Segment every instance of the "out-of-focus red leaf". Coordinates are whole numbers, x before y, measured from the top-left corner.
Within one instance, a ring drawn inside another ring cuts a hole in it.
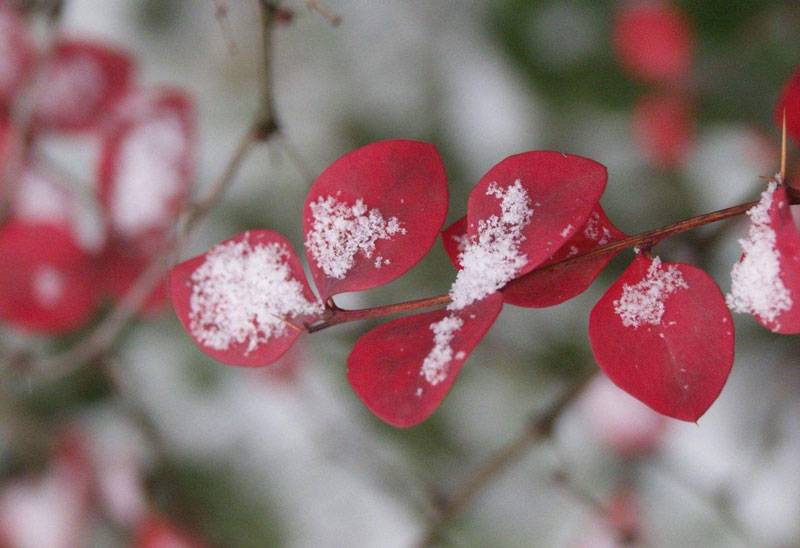
[[[622,391],[604,376],[598,376],[587,389],[581,399],[582,414],[591,427],[598,439],[619,455],[627,458],[648,455],[658,448],[666,429],[668,419],[664,417]]]
[[[14,10],[9,7],[8,2],[3,2],[0,6],[0,60],[0,104],[7,109],[35,65],[36,51],[32,40],[28,33],[24,22]]]
[[[775,107],[774,118],[776,125],[781,129],[783,122],[784,111],[786,115],[786,124],[787,134],[793,138],[796,142],[800,142],[800,67],[798,67],[784,85]]]
[[[658,412],[681,420],[696,421],[717,398],[726,381],[733,362],[734,348],[734,330],[730,312],[716,283],[703,271],[690,265],[664,262],[640,255],[608,290],[590,313],[589,335],[593,352],[598,364],[615,384]]]
[[[337,160],[320,175],[308,193],[304,209],[304,232],[306,236],[306,254],[314,280],[323,300],[336,293],[363,290],[386,284],[405,273],[424,257],[434,243],[446,216],[448,201],[446,174],[440,157],[434,146],[422,142],[406,140],[390,140],[373,143],[348,153]]]
[[[96,260],[97,282],[104,295],[117,302],[124,298],[147,268],[151,265],[153,260],[157,260],[150,256],[140,254],[121,245],[112,245],[106,247]],[[147,316],[155,315],[164,309],[167,302],[169,290],[169,281],[166,275],[163,281],[157,284],[148,297],[141,309],[140,314]]]
[[[140,250],[148,251],[161,246],[165,235],[177,220],[178,213],[187,198],[194,174],[195,112],[191,99],[181,91],[168,89],[149,91],[135,91],[121,102],[105,134],[99,167],[99,197],[112,233],[118,238],[134,244]]]
[[[62,40],[54,46],[51,61],[43,78],[44,83],[38,93],[33,118],[33,126],[41,130],[72,131],[85,131],[97,128],[114,103],[126,93],[133,77],[134,67],[132,60],[125,54],[110,48],[103,44],[79,40]]]
[[[173,268],[171,275],[171,293],[174,309],[184,327],[202,351],[220,362],[235,366],[254,367],[263,366],[274,362],[286,352],[301,333],[303,322],[323,311],[307,284],[300,260],[286,239],[278,233],[267,230],[256,230],[240,234],[213,247],[209,252],[184,262]]]
[[[371,411],[382,420],[396,427],[411,427],[427,419],[441,403],[455,380],[463,364],[494,322],[502,307],[502,297],[497,293],[458,311],[442,310],[396,319],[367,332],[357,342],[348,359],[348,379],[353,389]],[[432,328],[447,318],[456,318],[462,325],[449,333],[450,337],[436,336]]]
[[[26,166],[14,181],[14,187],[11,193],[11,203],[10,212],[16,218],[31,224],[48,224],[67,228],[73,224],[77,212],[75,198],[68,188],[62,184],[60,179],[48,172],[35,166]]]
[[[690,23],[678,7],[667,1],[627,1],[618,13],[614,21],[613,40],[618,61],[633,77],[649,83],[676,83],[686,79],[692,63],[694,51],[694,40],[693,31]]]
[[[33,332],[51,334],[59,334],[78,328],[88,320],[94,309],[97,297],[91,276],[91,258],[77,245],[69,228],[47,224],[33,224],[18,220],[13,220],[6,223],[0,230],[0,318],[17,327]]]
[[[639,99],[634,107],[632,123],[633,137],[643,156],[654,166],[661,169],[672,169],[680,166],[685,159],[694,139],[694,116],[692,102],[683,95],[649,94]]]
[[[0,545],[14,547],[46,546],[52,548],[70,548],[81,545],[85,533],[83,529],[88,515],[91,482],[90,465],[82,439],[75,437],[75,433],[68,433],[67,438],[60,441],[51,463],[42,476],[20,479],[5,483],[0,498]]]
[[[149,515],[137,528],[133,544],[133,548],[202,548],[205,546],[202,542],[163,517],[156,515]]]
[[[534,151],[510,156],[494,166],[484,175],[471,192],[468,204],[467,233],[470,238],[478,239],[480,224],[489,222],[494,218],[502,223],[502,202],[497,193],[509,192],[519,182],[527,197],[532,214],[528,223],[522,227],[517,252],[527,258],[525,265],[517,270],[516,277],[526,274],[548,259],[584,225],[605,188],[607,177],[606,167],[588,158],[551,151]]]
[[[510,282],[502,291],[506,303],[518,306],[538,308],[557,305],[578,295],[587,289],[616,254],[611,253],[584,260],[553,270],[535,270]],[[579,229],[573,237],[557,251],[553,258],[540,265],[540,268],[575,255],[588,252],[595,248],[626,237],[626,234],[617,229],[606,216],[601,206],[597,204],[585,225]]]

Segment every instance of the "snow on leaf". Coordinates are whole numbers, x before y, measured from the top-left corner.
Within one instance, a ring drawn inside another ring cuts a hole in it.
[[[645,277],[634,285],[623,284],[621,296],[613,301],[614,311],[620,318],[624,326],[636,328],[646,324],[651,325],[660,325],[665,311],[665,301],[672,294],[679,290],[690,289],[677,266],[671,265],[662,268],[661,259],[656,257],[651,262]]]
[[[34,126],[40,129],[67,131],[82,131],[96,129],[112,105],[126,92],[133,77],[134,67],[128,56],[98,43],[74,40],[63,40],[54,46],[52,60],[43,79],[45,83],[37,94],[34,115]]]
[[[177,214],[188,195],[193,175],[193,158],[195,115],[191,99],[178,90],[161,89],[150,91],[137,91],[125,99],[124,105],[129,105],[113,118],[105,135],[99,166],[99,197],[104,207],[108,222],[115,236],[134,243],[141,249],[156,248],[176,220]]]
[[[441,403],[458,375],[463,364],[494,322],[502,307],[502,299],[498,293],[458,311],[441,310],[400,318],[381,325],[363,335],[357,342],[348,359],[348,379],[353,389],[371,411],[385,422],[398,427],[411,427],[427,419]]]
[[[306,318],[323,312],[321,304],[315,300],[306,283],[299,260],[285,239],[274,231],[260,230],[246,232],[219,244],[203,255],[182,263],[173,269],[171,277],[171,290],[174,307],[184,327],[203,351],[223,363],[250,367],[267,365],[278,359],[292,344],[300,332],[299,327]]]
[[[723,296],[713,279],[700,269],[681,263],[661,263],[641,253],[603,296],[591,312],[589,323],[589,337],[596,361],[615,384],[653,409],[665,415],[688,421],[696,421],[716,399],[724,386],[733,363],[734,339],[732,320]],[[626,286],[643,297],[631,301],[630,316],[617,312],[621,306],[627,311]],[[630,318],[627,326],[624,317]]]
[[[432,145],[416,141],[390,140],[371,144],[350,152],[337,160],[319,176],[306,197],[304,212],[304,231],[306,239],[306,252],[312,275],[323,299],[340,292],[364,290],[386,284],[405,273],[426,255],[435,240],[446,216],[448,197],[446,177],[440,156]],[[376,258],[381,257],[380,266],[376,266]]]
[[[519,249],[525,238],[523,231],[531,222],[533,215],[532,206],[527,192],[518,179],[503,190],[494,182],[490,183],[485,192],[487,196],[493,196],[499,201],[500,212],[477,221],[477,230],[468,233],[468,239],[458,258],[461,268],[449,292],[452,301],[447,309],[458,310],[495,292],[516,276],[520,269],[524,267],[528,261],[527,256]]]
[[[351,206],[338,201],[333,196],[321,197],[309,204],[313,221],[311,230],[307,233],[305,245],[318,266],[327,276],[342,280],[353,267],[357,254],[367,258],[372,258],[377,240],[389,240],[398,235],[405,235],[406,231],[396,217],[385,219],[377,208],[368,209],[361,198]],[[375,268],[381,268],[384,263],[383,256],[377,256],[374,263]]]
[[[0,228],[0,291],[0,319],[18,328],[37,333],[58,334],[73,330],[84,324],[93,312],[97,297],[91,274],[91,257],[79,247],[68,227],[49,224],[37,224],[13,218]]]
[[[738,240],[744,252],[739,262],[734,265],[731,274],[731,290],[726,299],[728,306],[735,312],[752,314],[767,328],[777,333],[790,334],[800,332],[800,310],[795,305],[794,297],[800,293],[800,236],[792,218],[785,187],[772,180],[762,194],[759,203],[747,212],[751,221],[746,238]]]

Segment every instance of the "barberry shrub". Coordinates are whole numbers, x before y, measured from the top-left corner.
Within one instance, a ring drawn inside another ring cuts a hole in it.
[[[449,195],[442,161],[432,145],[415,141],[389,140],[371,144],[344,155],[321,174],[307,194],[303,218],[306,257],[318,295],[312,292],[297,254],[285,238],[269,230],[253,230],[238,235],[173,268],[170,281],[174,307],[181,322],[200,349],[225,364],[250,367],[265,366],[277,360],[304,331],[313,332],[336,323],[437,306],[438,310],[416,313],[388,321],[361,335],[348,358],[348,381],[372,413],[393,426],[410,427],[430,417],[447,394],[468,357],[495,322],[504,304],[532,308],[555,306],[584,292],[619,251],[640,241],[646,244],[594,307],[589,316],[589,340],[598,365],[615,384],[662,415],[697,422],[722,391],[734,361],[734,328],[730,310],[753,314],[767,329],[784,334],[799,333],[797,297],[800,293],[800,235],[789,210],[791,201],[782,173],[773,177],[758,203],[748,211],[751,223],[740,261],[733,267],[731,292],[726,296],[708,274],[696,266],[664,260],[651,249],[666,233],[638,240],[617,229],[598,203],[607,183],[606,168],[594,160],[555,151],[532,151],[510,156],[490,169],[471,190],[466,215],[442,231]],[[333,300],[337,294],[382,286],[404,274],[430,251],[438,234],[456,271],[448,295],[360,311],[341,310]],[[647,81],[671,81],[684,75],[690,59],[688,34],[680,37],[688,46],[677,58],[659,59],[656,67],[641,66],[645,58],[625,61]],[[686,139],[682,136],[652,145],[655,161],[669,167],[682,157]],[[651,13],[623,15],[617,41],[623,54],[631,37],[625,25],[651,25]],[[797,102],[800,91],[793,76],[780,102]],[[646,120],[641,130],[644,137],[685,131],[650,127]],[[795,111],[787,110],[789,134],[800,124]],[[680,18],[668,13],[671,26],[681,24]],[[673,101],[665,109],[669,119]]]

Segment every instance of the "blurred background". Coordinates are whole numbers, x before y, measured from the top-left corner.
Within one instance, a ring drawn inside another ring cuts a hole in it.
[[[449,222],[463,216],[470,187],[493,165],[512,153],[546,148],[587,156],[609,167],[609,184],[601,204],[618,227],[631,234],[755,198],[779,164],[780,131],[772,122],[775,100],[800,59],[800,4],[790,1],[711,0],[700,2],[529,1],[525,0],[362,2],[327,0],[323,7],[341,18],[338,26],[300,0],[285,2],[273,35],[273,85],[280,134],[251,153],[230,190],[181,250],[181,260],[202,252],[219,241],[250,228],[274,228],[302,249],[302,200],[316,175],[344,152],[382,138],[411,138],[434,142],[445,160],[451,191]],[[519,438],[529,422],[579,377],[596,369],[586,337],[588,312],[633,255],[622,253],[586,293],[555,308],[536,310],[508,307],[471,358],[441,408],[426,423],[408,430],[393,429],[372,416],[346,384],[346,358],[354,343],[373,323],[347,324],[304,337],[279,364],[255,371],[215,364],[195,347],[170,310],[132,322],[100,365],[90,363],[53,382],[29,384],[23,371],[4,381],[9,394],[0,408],[0,524],[11,546],[145,546],[153,530],[172,531],[174,546],[415,546],[435,523],[437,504],[496,452]],[[564,411],[549,439],[525,450],[454,518],[438,527],[435,542],[447,546],[800,546],[800,345],[797,338],[771,334],[749,317],[739,316],[734,369],[721,396],[697,425],[661,418],[597,375],[584,394]],[[198,114],[197,193],[220,174],[258,106],[263,52],[257,0],[66,0],[58,26],[65,35],[102,41],[134,56],[140,83],[177,85],[195,97]],[[656,247],[662,258],[700,265],[727,291],[745,225],[740,219],[673,238]],[[438,245],[410,274],[383,288],[336,299],[345,308],[398,302],[447,292],[455,273]],[[55,135],[40,142],[53,161],[75,176],[75,192],[91,195],[98,146],[92,138]],[[50,354],[81,340],[88,328],[53,339],[2,325],[0,339],[4,356],[21,351]],[[89,496],[76,495],[75,476],[90,474]],[[664,49],[646,50],[662,33],[660,16],[669,28]],[[660,13],[655,22],[630,15],[643,5]]]

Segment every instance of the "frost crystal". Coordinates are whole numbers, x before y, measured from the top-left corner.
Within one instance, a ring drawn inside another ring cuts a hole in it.
[[[361,198],[351,206],[336,200],[330,195],[326,198],[320,197],[310,204],[313,223],[305,242],[306,247],[313,257],[317,265],[328,277],[343,279],[354,264],[356,254],[360,253],[367,258],[371,258],[378,240],[387,240],[398,234],[407,234],[396,217],[385,219],[380,211],[375,208],[369,209]],[[376,268],[390,264],[390,260],[383,260],[382,263],[374,262]]]
[[[770,224],[769,211],[777,184],[773,180],[762,194],[759,203],[747,212],[751,220],[747,238],[738,240],[744,254],[740,262],[734,265],[731,274],[732,285],[731,291],[726,297],[726,303],[731,310],[740,313],[749,313],[757,315],[766,322],[773,322],[784,312],[791,309],[793,302],[789,291],[781,280],[779,254],[775,247],[776,235]]]
[[[530,207],[530,198],[518,179],[514,184],[503,190],[495,182],[489,185],[486,194],[497,197],[501,202],[501,216],[493,215],[487,219],[479,221],[477,235],[470,238],[459,257],[461,268],[449,292],[452,303],[447,307],[451,310],[459,310],[493,293],[515,277],[516,273],[527,263],[527,256],[519,252],[519,244],[526,239],[521,231],[530,223],[533,213]]]
[[[251,245],[247,233],[242,241],[219,244],[207,252],[204,263],[190,276],[193,283],[189,316],[191,333],[200,344],[218,350],[226,350],[233,344],[247,344],[245,354],[252,352],[261,344],[284,335],[288,327],[285,320],[322,311],[321,304],[307,301],[302,283],[294,278],[287,262],[290,252],[285,245],[277,243]]]
[[[668,296],[680,289],[688,289],[688,285],[679,269],[675,266],[670,266],[665,269],[662,268],[660,258],[656,257],[651,264],[644,279],[633,285],[623,284],[623,296],[613,302],[615,313],[621,317],[623,326],[637,328],[644,324],[660,325],[665,310],[665,301]]]
[[[455,334],[463,325],[463,320],[454,314],[449,314],[439,321],[432,323],[429,327],[434,334],[434,346],[423,362],[421,373],[430,384],[434,386],[445,380],[449,371],[449,365],[454,356],[453,350],[450,344]],[[460,350],[456,355],[456,359],[463,359],[466,354]]]
[[[152,228],[163,226],[172,220],[171,209],[182,191],[181,164],[188,144],[180,120],[177,116],[158,118],[136,127],[126,137],[120,150],[119,165],[111,196],[110,207],[115,224],[124,234],[135,235]]]

